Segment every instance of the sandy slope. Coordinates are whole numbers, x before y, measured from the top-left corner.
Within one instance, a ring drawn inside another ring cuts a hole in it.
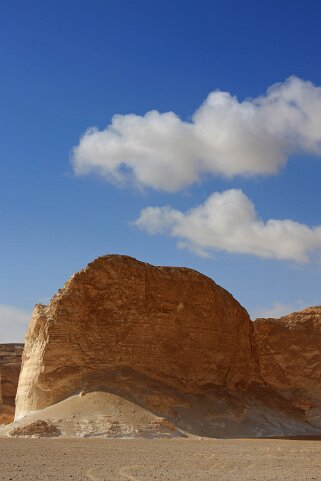
[[[83,395],[73,396],[61,402],[40,411],[35,412],[15,423],[5,427],[0,431],[0,435],[4,436],[17,434],[38,436],[37,425],[32,424],[40,420],[46,420],[49,426],[54,426],[62,437],[77,437],[100,436],[115,438],[122,437],[129,438],[138,436],[147,437],[164,437],[181,436],[180,432],[168,421],[151,413],[143,408],[114,394],[102,392],[94,392]],[[45,437],[51,437],[49,428],[40,434]],[[25,430],[17,430],[25,426]]]

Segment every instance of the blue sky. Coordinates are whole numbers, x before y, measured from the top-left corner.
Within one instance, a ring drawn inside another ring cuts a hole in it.
[[[320,142],[318,128],[321,77],[320,60],[321,33],[320,29],[321,5],[316,1],[217,1],[75,0],[48,2],[3,0],[1,4],[0,59],[1,112],[0,147],[0,213],[1,219],[0,342],[21,341],[34,303],[48,301],[70,276],[97,256],[108,253],[123,253],[154,264],[188,266],[207,274],[233,294],[253,314],[277,314],[321,303],[320,231],[310,229],[321,224],[320,183],[321,175]],[[215,117],[216,127],[221,123],[219,115],[228,115],[231,120],[220,144],[211,129],[208,138],[200,143],[199,132],[207,129],[214,114],[206,108],[224,100],[217,95],[204,104],[211,91],[229,92],[229,104]],[[116,136],[122,143],[112,157],[110,134],[106,129],[115,114],[121,114],[120,121],[128,119],[127,114],[135,114],[133,129],[146,129],[146,134],[128,134],[126,125],[117,126]],[[286,113],[283,122],[283,100],[290,91],[309,123],[296,122]],[[245,218],[235,234],[234,221],[217,229],[217,211],[225,221],[224,204],[230,205]],[[162,131],[152,128],[144,115],[151,110],[175,113],[175,126],[167,128],[169,120],[158,113]],[[199,240],[189,230],[191,208],[198,208]],[[269,219],[290,220],[300,225],[277,224],[281,237],[274,238],[275,226],[265,227]],[[243,100],[264,95],[264,101],[248,100],[248,108],[256,112],[250,123],[245,119]],[[212,207],[210,220],[200,208],[215,193],[220,193]],[[276,104],[266,94],[267,88],[280,81]],[[192,114],[203,105],[205,121],[199,127]],[[104,135],[80,139],[88,128],[94,126]],[[121,159],[118,182],[109,163]],[[167,212],[150,210],[148,219],[144,209],[168,207]],[[105,142],[102,156],[96,160],[100,141]],[[197,155],[189,157],[193,149],[203,155],[201,168]],[[155,170],[150,175],[145,172],[156,158]],[[266,128],[272,134],[265,146]],[[141,139],[132,148],[132,136]],[[248,217],[252,207],[257,211],[253,218]],[[166,175],[174,187],[168,191]],[[240,167],[241,157],[246,164],[245,170]],[[146,146],[152,158],[146,160]],[[172,176],[171,167],[180,168]],[[285,79],[296,76],[292,83]]]

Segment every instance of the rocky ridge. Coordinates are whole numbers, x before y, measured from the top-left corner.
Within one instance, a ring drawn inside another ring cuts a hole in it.
[[[256,352],[260,374],[264,382],[296,408],[303,412],[306,421],[319,428],[321,427],[321,306],[314,306],[277,319],[258,319],[253,323]]]

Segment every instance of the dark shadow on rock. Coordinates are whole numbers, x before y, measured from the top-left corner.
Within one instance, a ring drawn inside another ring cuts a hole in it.
[[[201,437],[224,438],[256,437],[281,438],[287,437],[304,438],[314,436],[321,436],[321,429],[311,425],[304,418],[304,411],[292,406],[290,402],[279,394],[264,386],[253,384],[245,391],[236,390],[232,391],[222,387],[208,384],[199,389],[199,392],[193,394],[176,390],[160,381],[140,373],[130,368],[121,368],[117,369],[90,373],[79,387],[79,391],[72,393],[102,391],[117,395],[140,406],[154,414],[165,418],[172,422],[176,427],[186,433]]]

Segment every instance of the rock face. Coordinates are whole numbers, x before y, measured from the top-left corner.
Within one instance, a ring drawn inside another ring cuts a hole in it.
[[[108,400],[122,399],[127,410],[130,403],[145,409],[158,419],[165,419],[181,432],[205,436],[248,436],[321,435],[321,308],[313,308],[279,319],[261,319],[251,322],[246,311],[229,293],[207,277],[191,269],[168,267],[155,267],[126,256],[111,255],[98,258],[83,270],[73,276],[53,298],[48,306],[39,305],[35,307],[27,335],[16,401],[16,428],[23,428],[25,419],[50,421],[48,410],[55,406],[70,406],[73,398],[90,400],[86,393],[108,394]],[[100,431],[113,432],[116,419],[106,421],[107,411],[96,404],[88,421],[90,426],[100,426]],[[137,426],[128,425],[127,418],[118,434],[137,431]],[[56,420],[63,435],[63,425]],[[36,411],[37,416],[29,414]]]
[[[254,323],[255,342],[260,372],[263,379],[270,387],[285,398],[294,406],[302,410],[308,422],[321,428],[321,306],[306,309],[278,319],[257,319]]]
[[[83,390],[114,388],[123,393],[128,392],[129,383],[141,385],[141,391],[146,388],[152,404],[152,391],[146,386],[161,383],[180,392],[197,392],[209,385],[243,389],[256,377],[252,353],[252,325],[247,313],[230,294],[210,279],[191,269],[166,267],[155,267],[126,256],[104,256],[94,261],[86,268],[73,276],[51,301],[48,306],[39,305],[35,307],[27,335],[17,398],[16,418],[51,405]]]
[[[18,383],[21,364],[21,360],[23,348],[23,344],[0,344],[0,424],[11,422],[13,418],[14,414],[15,399]]]

